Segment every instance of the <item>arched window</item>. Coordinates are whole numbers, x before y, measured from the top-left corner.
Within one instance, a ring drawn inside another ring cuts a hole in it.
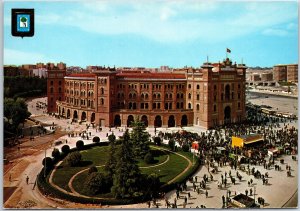
[[[156,94],[153,94],[153,98],[156,99]]]
[[[133,97],[134,98],[136,98],[136,94],[134,92]]]
[[[191,99],[191,93],[188,94],[188,99]]]
[[[200,89],[200,85],[197,85],[197,89],[199,90]]]
[[[230,86],[228,83],[225,87],[225,99],[228,100],[230,99]]]
[[[216,105],[214,105],[214,112],[216,112]]]
[[[142,92],[141,97],[143,100],[144,98],[144,94]]]
[[[199,112],[200,109],[200,105],[198,103],[196,107]]]
[[[160,94],[157,94],[157,98],[160,99]]]
[[[181,101],[181,109],[183,109],[184,105],[183,101],[182,103]]]
[[[132,98],[132,94],[130,92],[129,96],[130,100]]]
[[[172,99],[172,94],[169,94],[169,98]]]
[[[184,95],[182,93],[181,96],[182,100],[184,97]]]
[[[51,86],[50,91],[50,93],[53,93],[53,88]]]
[[[191,103],[188,103],[188,109],[191,109]]]
[[[166,92],[165,97],[167,100],[168,98],[168,94]]]
[[[177,97],[178,100],[180,97],[179,93],[178,92],[176,97]]]
[[[101,94],[104,94],[104,88],[101,88]]]
[[[200,100],[200,96],[201,95],[197,94],[197,100]]]
[[[179,102],[177,102],[176,107],[178,110],[180,106]]]
[[[104,100],[105,99],[101,98],[101,103],[99,104],[104,105]]]

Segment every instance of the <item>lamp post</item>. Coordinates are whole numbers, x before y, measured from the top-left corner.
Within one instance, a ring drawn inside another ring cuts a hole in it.
[[[45,159],[44,172],[44,176],[46,179],[46,148],[45,150],[45,157],[44,161]]]

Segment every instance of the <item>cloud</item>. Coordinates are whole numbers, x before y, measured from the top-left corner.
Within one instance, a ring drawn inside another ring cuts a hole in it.
[[[73,9],[63,8],[61,11],[42,14],[37,23],[64,25],[78,28],[89,33],[95,33],[105,35],[117,35],[132,34],[145,37],[155,41],[168,44],[185,42],[197,40],[214,43],[222,42],[255,32],[262,32],[263,34],[274,33],[274,27],[280,24],[287,24],[292,20],[297,19],[297,5],[292,2],[232,2],[210,1],[198,1],[192,0],[184,1],[161,1],[155,0],[146,2],[132,1],[102,1],[78,3],[78,9]]]
[[[280,29],[276,29],[268,28],[270,29],[265,29],[262,33],[262,34],[272,36],[282,36],[280,37],[287,36],[289,34],[288,31]]]
[[[46,57],[48,56],[38,53],[28,52],[12,49],[4,48],[4,64],[7,65],[12,64],[16,65],[25,64],[34,64],[38,62],[49,62],[52,60]]]

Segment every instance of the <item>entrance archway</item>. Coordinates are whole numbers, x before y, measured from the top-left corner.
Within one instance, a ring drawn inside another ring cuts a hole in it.
[[[67,118],[70,118],[70,109],[68,109],[67,112]]]
[[[115,115],[114,122],[114,126],[121,126],[121,120],[120,115]]]
[[[146,115],[143,115],[141,119],[142,122],[144,122],[145,127],[148,127],[148,120]]]
[[[188,119],[186,115],[183,115],[181,121],[181,126],[187,126],[188,122]]]
[[[131,127],[131,125],[134,121],[134,119],[132,115],[129,115],[127,121],[127,127]]]
[[[154,125],[156,127],[161,127],[162,125],[162,123],[161,116],[157,115],[155,118]]]
[[[94,122],[95,120],[95,113],[92,113],[91,118],[91,122]]]
[[[173,115],[171,115],[170,117],[169,115],[168,126],[169,127],[175,127],[175,119]]]
[[[85,121],[86,119],[86,113],[84,112],[82,112],[81,119],[81,121]]]
[[[228,107],[225,107],[224,112],[224,123],[227,124],[231,122],[231,110],[230,106],[226,106]]]
[[[73,113],[73,119],[78,119],[78,115],[76,109]]]

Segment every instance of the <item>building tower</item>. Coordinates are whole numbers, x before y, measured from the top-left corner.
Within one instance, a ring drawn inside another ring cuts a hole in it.
[[[47,63],[46,67],[47,69],[47,97],[48,113],[56,112],[56,101],[64,101],[64,78],[66,74],[66,64],[62,63],[58,63],[56,67],[53,63]]]

